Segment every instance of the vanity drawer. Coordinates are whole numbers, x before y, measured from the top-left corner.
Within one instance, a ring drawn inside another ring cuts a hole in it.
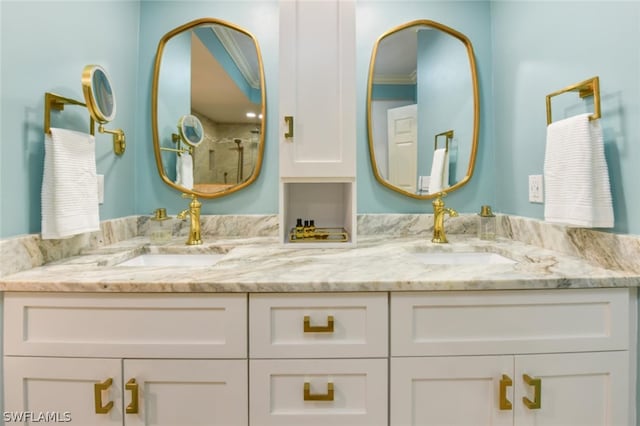
[[[387,373],[388,365],[386,359],[323,359],[319,360],[250,360],[250,424],[262,426],[320,426],[333,425],[348,426],[355,425],[368,426],[387,425],[387,409],[388,403],[387,388]]]
[[[312,294],[250,294],[250,350],[251,358],[330,358],[353,357],[386,357],[388,353],[388,298],[386,293],[344,293],[335,294],[316,293]]]
[[[405,293],[391,293],[391,356],[501,354],[571,352],[610,350],[627,350],[629,346],[629,288],[607,289],[545,290]]]
[[[247,358],[247,294],[132,294],[32,293],[6,293],[4,300],[4,355],[97,357],[194,358]]]

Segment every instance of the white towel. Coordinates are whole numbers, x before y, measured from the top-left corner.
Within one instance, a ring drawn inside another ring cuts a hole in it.
[[[100,231],[95,154],[95,141],[94,136],[84,133],[63,129],[51,128],[51,135],[45,134],[45,156],[42,189],[41,194],[42,227],[41,231],[43,239],[59,239],[82,233]]]
[[[429,194],[430,177],[431,176],[419,176],[418,179],[418,194]]]
[[[552,123],[548,127],[544,166],[545,200],[545,220],[580,227],[610,228],[614,226],[614,217],[608,170],[605,158],[602,132],[599,120],[589,120],[589,113],[572,117]]]
[[[445,148],[442,148],[434,150],[429,186],[429,193],[438,193],[449,187],[448,183],[449,179],[449,153]]]
[[[176,157],[176,184],[184,187],[188,189],[193,189],[194,182],[193,171],[193,161],[192,156],[186,152]]]

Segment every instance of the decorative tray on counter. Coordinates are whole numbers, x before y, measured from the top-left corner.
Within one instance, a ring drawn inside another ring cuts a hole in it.
[[[315,231],[311,235],[301,238],[297,238],[296,235],[295,228],[291,228],[289,235],[289,241],[293,243],[310,243],[325,242],[329,243],[340,242],[345,242],[349,241],[349,236],[347,231],[343,228],[315,228]]]

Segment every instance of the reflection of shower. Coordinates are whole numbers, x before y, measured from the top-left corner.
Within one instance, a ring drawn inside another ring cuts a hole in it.
[[[244,147],[240,145],[242,144],[242,140],[238,138],[234,139],[234,143],[236,143],[236,148],[232,148],[230,149],[238,151],[237,166],[236,183],[241,183],[243,180],[243,175],[244,153]]]

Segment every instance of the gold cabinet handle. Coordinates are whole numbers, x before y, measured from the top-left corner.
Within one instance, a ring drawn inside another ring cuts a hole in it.
[[[131,400],[130,404],[126,408],[126,414],[137,414],[139,410],[138,400],[139,402],[138,393],[139,388],[134,377],[126,383],[125,388],[127,391],[131,391]]]
[[[332,333],[334,330],[334,317],[331,315],[327,316],[327,326],[312,326],[310,323],[310,316],[306,315],[304,317],[304,324],[303,329],[305,333],[312,332],[316,333],[319,332]]]
[[[94,396],[95,414],[106,414],[110,411],[114,404],[114,402],[110,401],[105,405],[103,405],[102,398],[102,392],[109,389],[113,382],[113,378],[109,378],[101,383],[94,383]]]
[[[294,134],[294,130],[293,127],[294,123],[294,119],[293,116],[284,116],[285,123],[286,123],[288,128],[284,135],[285,138],[293,138]]]
[[[513,385],[512,379],[508,375],[503,374],[501,379],[499,383],[499,410],[512,410],[512,404],[507,398],[507,388]]]
[[[305,381],[304,386],[304,401],[334,401],[334,386],[332,382],[328,382],[327,387],[327,394],[311,394],[310,389],[310,383]]]
[[[528,385],[534,387],[534,399],[532,402],[528,397],[523,397],[523,402],[526,407],[530,409],[541,409],[541,379],[537,378],[535,379],[524,373],[523,377],[523,381]]]

